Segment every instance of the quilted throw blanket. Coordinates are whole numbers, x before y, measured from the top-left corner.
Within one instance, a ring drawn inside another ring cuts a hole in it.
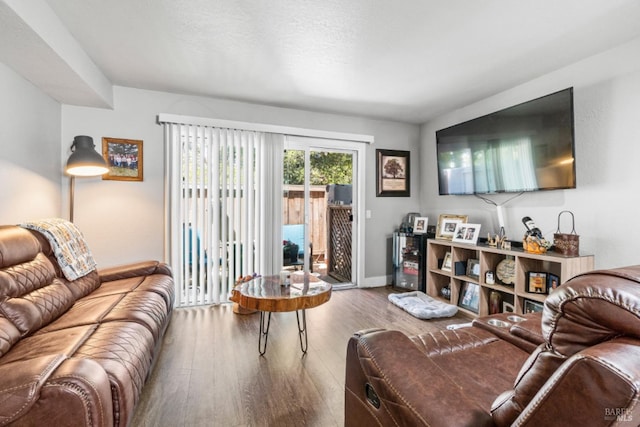
[[[74,224],[66,220],[59,218],[52,218],[27,222],[20,225],[21,227],[37,231],[44,235],[51,245],[53,252],[64,275],[69,280],[75,280],[88,274],[96,268],[96,264],[82,234]]]

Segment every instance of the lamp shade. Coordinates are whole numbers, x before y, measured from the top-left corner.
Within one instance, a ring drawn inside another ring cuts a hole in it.
[[[75,137],[71,147],[72,153],[69,158],[65,169],[68,174],[74,176],[98,176],[107,173],[109,170],[103,157],[95,151],[95,147],[93,140],[90,136],[81,135]]]

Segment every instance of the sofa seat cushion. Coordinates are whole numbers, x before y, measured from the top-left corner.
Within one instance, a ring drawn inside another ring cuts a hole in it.
[[[500,339],[486,330],[475,327],[469,327],[452,330],[445,330],[413,337],[412,340],[446,375],[451,382],[464,391],[465,395],[470,396],[488,411],[499,392],[512,386],[523,363],[527,360],[529,353],[506,341]],[[495,360],[501,360],[500,366],[496,366]],[[508,359],[503,356],[509,354]]]
[[[98,325],[86,325],[47,333],[35,334],[29,337],[21,339],[7,354],[0,359],[0,366],[18,361],[36,359],[41,356],[55,354],[63,355],[67,357],[72,357],[76,351],[93,333]]]
[[[108,314],[102,319],[102,323],[116,321],[125,321],[136,322],[146,327],[152,334],[155,341],[159,341],[164,331],[164,327],[168,322],[167,318],[169,311],[164,300],[160,295],[153,292],[132,292],[124,296]]]
[[[152,334],[155,340],[160,340],[164,327],[168,322],[167,318],[169,311],[164,300],[159,294],[152,292],[130,292],[132,293],[105,295],[99,298],[84,298],[80,300],[60,318],[38,331],[39,334],[84,325],[99,324],[112,321],[130,321],[139,323],[147,328]]]
[[[122,299],[125,295],[111,295],[100,298],[84,298],[76,302],[67,312],[54,322],[40,329],[37,334],[49,333],[49,332],[86,325],[98,325],[104,318]]]
[[[527,360],[529,353],[510,343],[502,340],[496,340],[479,347],[475,347],[446,355],[437,356],[430,358],[446,372],[450,379],[469,395],[474,397],[488,412],[496,397],[504,390],[511,388],[523,363]],[[497,359],[500,363],[496,364]]]
[[[411,340],[428,356],[433,356],[467,350],[471,348],[483,346],[499,339],[496,336],[484,330],[477,328],[467,327],[453,330],[443,330],[411,337]]]

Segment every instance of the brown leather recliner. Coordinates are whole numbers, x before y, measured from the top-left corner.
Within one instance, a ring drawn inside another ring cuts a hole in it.
[[[505,314],[476,319],[471,327],[443,331],[410,338],[398,331],[376,330],[358,332],[348,343],[345,391],[345,426],[352,426],[565,426],[638,426],[640,422],[640,266],[595,271],[575,277],[560,287],[547,298],[542,315],[524,316],[527,320],[516,325],[490,321],[496,319],[508,322]]]

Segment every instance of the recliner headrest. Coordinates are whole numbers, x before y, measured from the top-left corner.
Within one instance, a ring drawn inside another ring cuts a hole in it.
[[[0,226],[0,268],[5,268],[33,260],[41,250],[38,240],[33,236],[31,232],[23,228],[16,226]]]
[[[628,336],[640,338],[640,265],[616,269],[592,271],[575,277],[558,288],[546,299],[542,319],[542,332],[548,345],[561,355],[570,356],[586,348],[619,336]]]

